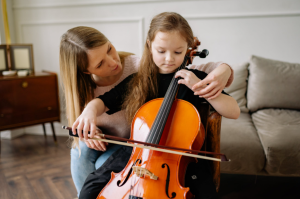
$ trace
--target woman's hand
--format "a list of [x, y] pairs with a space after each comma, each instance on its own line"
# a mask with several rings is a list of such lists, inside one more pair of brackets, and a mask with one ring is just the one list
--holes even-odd
[[[106, 109], [106, 108], [102, 100], [98, 98], [96, 98], [89, 102], [81, 114], [76, 120], [72, 126], [72, 131], [75, 136], [76, 134], [76, 130], [77, 128], [78, 135], [81, 139], [84, 137], [86, 141], [89, 137], [93, 138], [96, 133], [97, 128], [96, 125], [96, 118], [102, 114], [103, 114]], [[90, 135], [88, 135], [88, 131], [90, 131]], [[83, 136], [82, 133], [81, 133], [83, 130]]]
[[[82, 113], [76, 120], [72, 126], [72, 131], [74, 135], [76, 134], [76, 130], [77, 128], [77, 132], [80, 139], [85, 138], [86, 141], [88, 138], [89, 137], [94, 137], [97, 128], [96, 125], [96, 112], [93, 110], [85, 108]], [[90, 130], [90, 135], [88, 135], [88, 133]], [[81, 133], [82, 132], [84, 133]]]
[[199, 95], [201, 97], [209, 99], [213, 99], [219, 96], [223, 89], [224, 89], [227, 82], [231, 74], [231, 70], [229, 66], [226, 64], [222, 64], [208, 74], [206, 78], [198, 82], [191, 88], [194, 92], [195, 95]]
[[185, 69], [183, 69], [179, 71], [175, 74], [175, 78], [179, 77], [183, 78], [178, 81], [178, 84], [183, 84], [190, 88], [191, 90], [192, 88], [197, 82], [201, 81], [194, 73]]

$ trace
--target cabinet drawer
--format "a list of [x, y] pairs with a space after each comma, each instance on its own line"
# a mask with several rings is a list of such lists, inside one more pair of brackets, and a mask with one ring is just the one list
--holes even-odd
[[23, 78], [19, 78], [17, 77], [9, 79], [3, 79], [0, 82], [0, 128], [6, 126], [10, 126], [14, 125], [19, 127], [22, 124], [26, 124], [35, 123], [38, 121], [46, 121], [47, 119], [56, 118], [59, 120], [59, 112], [58, 93], [57, 80], [56, 75], [51, 75], [47, 75], [39, 76], [34, 76]]
[[29, 79], [25, 79], [19, 82], [15, 82], [17, 83], [16, 87], [17, 95], [16, 97], [19, 99], [16, 104], [17, 108], [21, 109], [27, 112], [27, 111], [31, 111], [38, 108], [56, 107], [58, 107], [58, 104], [57, 99], [58, 99], [56, 87], [56, 78], [53, 76], [49, 76], [47, 77], [33, 78]]

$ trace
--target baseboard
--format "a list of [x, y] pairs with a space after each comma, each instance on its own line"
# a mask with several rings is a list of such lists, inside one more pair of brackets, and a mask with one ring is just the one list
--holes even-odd
[[[26, 134], [39, 135], [44, 135], [43, 127], [42, 124], [38, 124], [40, 125], [36, 125], [24, 128]], [[58, 136], [68, 136], [68, 131], [62, 129], [62, 124], [58, 122], [54, 122], [54, 126], [55, 134]], [[46, 131], [46, 135], [52, 136], [52, 129], [50, 123], [46, 123], [45, 126]]]
[[18, 137], [24, 134], [25, 134], [24, 128], [19, 128], [21, 129], [16, 129], [10, 130], [0, 131], [1, 139], [12, 139], [16, 137]]

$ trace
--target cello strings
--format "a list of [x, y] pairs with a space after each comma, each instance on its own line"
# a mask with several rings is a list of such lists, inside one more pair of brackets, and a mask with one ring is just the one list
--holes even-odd
[[[168, 91], [166, 95], [168, 97], [165, 97], [166, 101], [165, 105], [162, 110], [161, 118], [164, 118], [164, 120], [160, 119], [157, 125], [159, 126], [157, 129], [157, 133], [155, 134], [160, 134], [158, 133], [162, 134], [163, 129], [164, 127], [163, 123], [166, 123], [167, 117], [168, 116], [171, 109], [176, 93], [177, 87], [178, 89], [178, 78], [173, 78], [170, 87], [171, 87]], [[184, 61], [180, 67], [179, 67], [177, 71], [178, 71], [184, 67], [185, 66], [187, 57], [185, 57]], [[159, 136], [156, 136], [156, 143], [160, 141], [157, 139], [160, 139], [161, 135]], [[169, 111], [166, 111], [166, 109], [169, 110]], [[169, 96], [172, 95], [174, 96]], [[177, 82], [175, 82], [176, 80]], [[155, 140], [155, 137], [154, 138]]]
[[[153, 136], [151, 133], [151, 136], [152, 140], [150, 140], [152, 144], [155, 140], [156, 145], [160, 138], [164, 127], [163, 123], [166, 123], [167, 118], [167, 114], [168, 115], [174, 100], [175, 95], [178, 87], [178, 82], [179, 78], [173, 78], [170, 84], [170, 88], [168, 89], [164, 99], [163, 103], [158, 114], [158, 118], [155, 120], [155, 124]], [[180, 67], [179, 67], [177, 71], [178, 71], [184, 68], [186, 64], [186, 62], [188, 58], [189, 57], [185, 56], [184, 60]], [[169, 111], [166, 111], [166, 109], [168, 110], [169, 108]], [[177, 81], [176, 83], [173, 81]], [[170, 95], [174, 95], [174, 96], [170, 96]]]
[[[167, 113], [168, 114], [170, 113], [165, 110], [169, 107], [170, 109], [170, 102], [173, 102], [173, 97], [165, 97], [165, 102], [163, 102], [163, 103], [160, 110], [158, 114], [158, 118], [156, 121], [154, 129], [157, 131], [152, 135], [152, 139], [151, 142], [154, 142], [155, 137], [157, 137], [156, 142], [158, 142], [158, 140], [157, 139], [161, 136], [158, 136], [159, 132], [161, 132], [163, 127], [162, 128], [162, 123], [167, 121], [162, 121], [162, 118], [165, 118]], [[173, 78], [171, 83], [170, 84], [170, 89], [168, 89], [166, 95], [164, 96], [169, 96], [171, 92], [172, 93], [174, 94], [174, 89], [177, 89], [178, 84], [177, 84], [173, 82], [177, 80], [174, 78]], [[186, 60], [186, 56], [185, 59], [183, 63], [179, 68], [177, 71], [181, 69], [183, 65], [185, 65]], [[159, 127], [156, 127], [157, 126]]]

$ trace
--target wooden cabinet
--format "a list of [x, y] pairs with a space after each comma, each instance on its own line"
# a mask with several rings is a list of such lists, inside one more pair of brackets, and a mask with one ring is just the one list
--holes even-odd
[[51, 123], [54, 139], [56, 140], [53, 124], [54, 121], [60, 121], [60, 115], [58, 91], [58, 86], [57, 75], [54, 73], [43, 72], [24, 77], [13, 76], [13, 77], [0, 76], [0, 131], [32, 125], [39, 124], [43, 124], [49, 122]]

